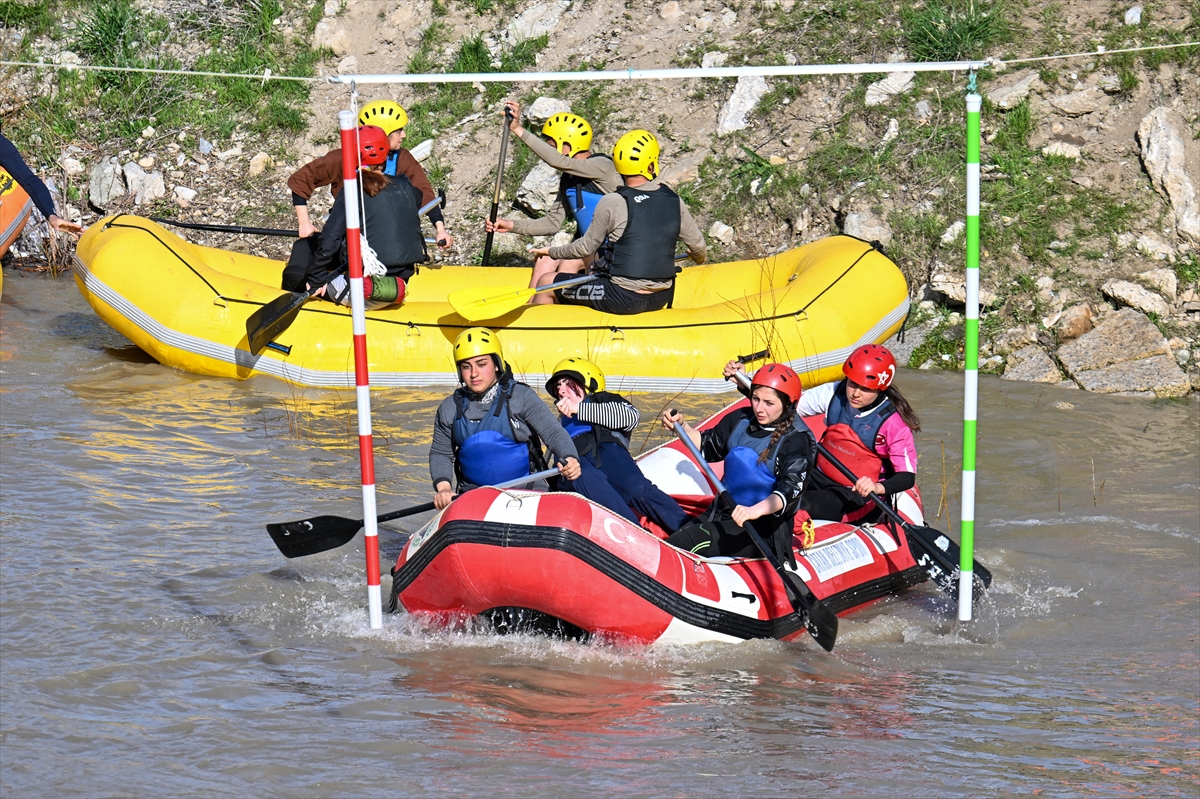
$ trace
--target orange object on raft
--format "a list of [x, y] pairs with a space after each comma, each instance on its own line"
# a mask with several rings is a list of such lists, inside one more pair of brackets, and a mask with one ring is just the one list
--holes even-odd
[[6, 255], [11, 245], [21, 233], [29, 218], [33, 205], [32, 200], [23, 188], [7, 171], [0, 169], [0, 257]]
[[[477, 615], [497, 627], [548, 631], [573, 637], [646, 644], [685, 644], [765, 638], [793, 640], [807, 634], [802, 620], [790, 605], [780, 576], [764, 558], [704, 558], [668, 545], [661, 537], [576, 494], [478, 488], [465, 494], [408, 540], [393, 570], [392, 604], [450, 626]], [[927, 571], [916, 562], [904, 534], [884, 525], [815, 521], [810, 541], [798, 529], [793, 540], [799, 576], [830, 611], [842, 615], [928, 579]], [[706, 507], [713, 496], [698, 466], [677, 439], [643, 455], [638, 462], [647, 476], [691, 512]], [[914, 488], [898, 497], [898, 510], [910, 522], [923, 524], [919, 492]], [[743, 399], [705, 421], [699, 428], [708, 428], [729, 412], [749, 404]], [[822, 417], [806, 419], [817, 436], [823, 428]]]

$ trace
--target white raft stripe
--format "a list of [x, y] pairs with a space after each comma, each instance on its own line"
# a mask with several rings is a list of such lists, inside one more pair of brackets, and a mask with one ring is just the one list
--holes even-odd
[[731, 643], [741, 643], [743, 639], [692, 625], [673, 616], [668, 625], [661, 635], [654, 641], [654, 645], [691, 645], [710, 642]]
[[[169, 347], [312, 387], [351, 388], [355, 386], [354, 371], [315, 370], [291, 364], [276, 357], [267, 350], [256, 356], [245, 350], [214, 342], [167, 328], [101, 281], [77, 257], [74, 268], [81, 274], [87, 289], [152, 338]], [[629, 375], [608, 375], [613, 391], [722, 393], [734, 390], [731, 382], [718, 378], [676, 378]], [[862, 344], [873, 342], [908, 313], [909, 301], [906, 297], [899, 305], [850, 346], [786, 362], [797, 372], [804, 373], [842, 364], [852, 351]], [[436, 386], [441, 385], [457, 387], [459, 380], [454, 372], [371, 372], [371, 388]], [[550, 377], [547, 373], [518, 373], [519, 379], [541, 385]], [[352, 343], [347, 340], [347, 352], [352, 352]]]
[[872, 564], [875, 559], [865, 542], [852, 531], [842, 537], [821, 543], [805, 551], [802, 556], [815, 570], [819, 581], [823, 582], [859, 567]]
[[893, 552], [898, 550], [898, 545], [896, 541], [888, 531], [879, 529], [873, 525], [867, 524], [863, 524], [858, 529], [867, 536], [877, 548], [881, 554]]

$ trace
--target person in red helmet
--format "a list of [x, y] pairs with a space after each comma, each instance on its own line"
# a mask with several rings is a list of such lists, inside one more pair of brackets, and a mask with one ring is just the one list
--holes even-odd
[[[366, 308], [372, 310], [403, 302], [407, 280], [415, 273], [415, 264], [428, 260], [418, 212], [422, 194], [404, 175], [388, 176], [381, 171], [389, 156], [389, 136], [381, 128], [366, 124], [358, 129], [360, 168], [359, 174], [363, 195], [360, 217], [360, 229], [364, 238], [363, 259]], [[303, 261], [303, 287], [326, 299], [349, 307], [350, 301], [346, 243], [346, 201], [344, 193], [338, 193], [327, 223], [317, 237], [298, 240], [285, 274]]]
[[[814, 519], [859, 521], [870, 516], [876, 507], [869, 500], [870, 494], [891, 495], [905, 491], [915, 485], [917, 462], [914, 433], [920, 431], [919, 418], [893, 383], [897, 370], [895, 358], [885, 347], [869, 343], [856, 349], [843, 364], [844, 380], [808, 389], [797, 407], [801, 416], [825, 414], [826, 428], [820, 442], [859, 478], [853, 483], [820, 454], [801, 505]], [[732, 361], [726, 368], [728, 374], [736, 369]]]
[[708, 462], [724, 461], [724, 484], [737, 506], [731, 510], [720, 506], [716, 500], [706, 515], [706, 520], [690, 522], [666, 540], [669, 544], [703, 556], [758, 557], [759, 552], [751, 537], [740, 527], [751, 522], [764, 540], [770, 541], [780, 561], [795, 564], [791, 543], [794, 517], [800, 504], [813, 460], [812, 436], [803, 425], [795, 426], [795, 410], [802, 393], [798, 375], [786, 365], [770, 362], [755, 372], [750, 389], [751, 406], [726, 415], [715, 427], [700, 433], [685, 422], [681, 415], [665, 410], [661, 419], [668, 430], [681, 426]]

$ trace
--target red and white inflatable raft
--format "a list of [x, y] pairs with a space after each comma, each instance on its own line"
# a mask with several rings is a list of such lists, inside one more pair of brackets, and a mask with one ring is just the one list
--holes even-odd
[[[392, 606], [453, 623], [478, 615], [497, 627], [547, 630], [573, 636], [628, 642], [677, 644], [767, 638], [792, 640], [806, 633], [802, 620], [792, 609], [779, 576], [765, 559], [703, 558], [670, 546], [657, 535], [576, 494], [478, 488], [463, 495], [407, 542], [392, 573]], [[799, 535], [793, 539], [799, 575], [818, 599], [836, 614], [843, 615], [929, 578], [915, 560], [903, 533], [895, 536], [889, 527], [814, 521], [815, 539], [806, 549]], [[698, 467], [680, 442], [673, 441], [643, 455], [638, 462], [649, 478], [688, 509], [705, 508], [713, 495]], [[908, 521], [923, 524], [919, 495], [915, 488], [898, 499], [898, 510]], [[699, 425], [709, 427], [723, 415], [747, 404], [743, 399]], [[818, 436], [824, 426], [820, 418], [807, 420]]]

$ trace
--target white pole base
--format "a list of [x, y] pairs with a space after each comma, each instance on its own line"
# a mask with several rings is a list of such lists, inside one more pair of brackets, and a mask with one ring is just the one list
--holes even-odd
[[959, 608], [958, 619], [961, 621], [970, 621], [972, 617], [973, 591], [973, 571], [960, 571], [959, 592]]
[[369, 615], [370, 620], [369, 624], [371, 629], [380, 629], [382, 625], [381, 585], [368, 585]]

